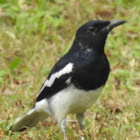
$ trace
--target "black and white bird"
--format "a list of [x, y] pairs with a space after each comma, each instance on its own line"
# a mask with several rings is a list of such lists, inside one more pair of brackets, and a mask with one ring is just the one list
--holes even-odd
[[108, 35], [111, 30], [115, 27], [124, 23], [124, 20], [109, 21], [97, 20], [94, 21], [90, 21], [84, 24], [77, 30], [74, 42], [68, 53], [63, 56], [54, 66], [46, 80], [40, 90], [36, 101], [33, 108], [22, 117], [16, 120], [16, 121], [11, 128], [12, 131], [21, 131], [29, 127], [35, 126], [39, 121], [44, 119], [51, 115], [55, 117], [58, 123], [61, 127], [65, 140], [67, 140], [66, 131], [66, 118], [67, 114], [75, 113], [81, 129], [85, 129], [82, 122], [84, 113], [96, 100], [104, 86], [108, 78], [110, 67], [109, 63], [106, 56], [104, 52], [105, 43]]

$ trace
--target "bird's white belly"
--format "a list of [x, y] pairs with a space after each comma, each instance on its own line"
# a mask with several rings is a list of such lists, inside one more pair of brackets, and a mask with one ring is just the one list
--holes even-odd
[[88, 92], [86, 91], [77, 89], [74, 85], [70, 85], [70, 86], [54, 95], [51, 99], [51, 108], [55, 115], [56, 114], [58, 116], [65, 115], [69, 113], [78, 113], [83, 112], [95, 102], [101, 91], [103, 87], [101, 87], [95, 90], [89, 91]]

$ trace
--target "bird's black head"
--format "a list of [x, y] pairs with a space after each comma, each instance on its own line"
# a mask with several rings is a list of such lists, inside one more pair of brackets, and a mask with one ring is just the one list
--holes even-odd
[[100, 51], [104, 50], [104, 47], [106, 39], [108, 34], [113, 28], [122, 24], [126, 22], [124, 20], [108, 21], [98, 20], [94, 20], [96, 21], [90, 21], [84, 24], [77, 30], [76, 34], [76, 38], [75, 42], [79, 44], [78, 46], [82, 49], [89, 49], [92, 48], [90, 49], [102, 50]]

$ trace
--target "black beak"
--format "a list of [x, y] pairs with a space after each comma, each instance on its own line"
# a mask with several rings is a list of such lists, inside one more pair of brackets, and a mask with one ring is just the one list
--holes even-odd
[[125, 23], [127, 21], [123, 20], [112, 20], [114, 21], [110, 21], [109, 25], [108, 25], [102, 30], [110, 31], [115, 27]]

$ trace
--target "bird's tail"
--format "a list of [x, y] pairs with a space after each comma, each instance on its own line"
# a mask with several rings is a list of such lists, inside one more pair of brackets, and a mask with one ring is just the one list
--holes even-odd
[[11, 126], [10, 130], [13, 131], [22, 131], [29, 127], [34, 127], [36, 124], [37, 126], [37, 124], [40, 120], [44, 120], [47, 116], [47, 114], [43, 112], [37, 112], [34, 108], [32, 109], [28, 112], [22, 117], [17, 119], [13, 125]]

